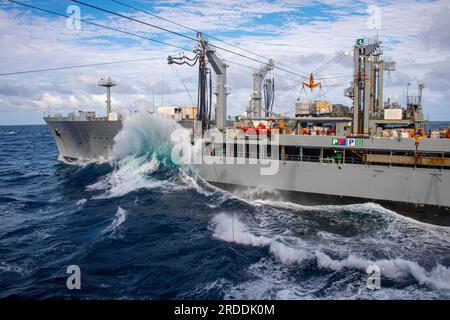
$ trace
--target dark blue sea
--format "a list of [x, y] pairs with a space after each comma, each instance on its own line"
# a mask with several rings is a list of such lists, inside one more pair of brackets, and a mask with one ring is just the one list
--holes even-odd
[[[139, 145], [152, 151], [125, 157], [117, 162], [67, 164], [58, 160], [57, 150], [49, 130], [45, 125], [30, 126], [0, 126], [0, 298], [29, 299], [450, 299], [450, 228], [420, 222], [386, 209], [374, 203], [328, 206], [304, 206], [282, 200], [276, 193], [266, 193], [232, 194], [192, 178], [191, 174], [172, 164], [164, 157], [165, 145], [151, 139], [161, 139], [161, 133], [128, 135], [130, 145]], [[68, 290], [66, 268], [75, 264], [81, 269], [81, 290]], [[371, 266], [379, 266], [381, 280], [379, 289], [367, 289], [367, 268]]]

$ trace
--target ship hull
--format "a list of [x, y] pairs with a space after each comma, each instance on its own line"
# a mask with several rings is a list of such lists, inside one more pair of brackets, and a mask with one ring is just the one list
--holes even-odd
[[[279, 169], [275, 175], [261, 175], [261, 164], [225, 164], [223, 158], [216, 158], [215, 165], [207, 164], [197, 165], [198, 174], [204, 179], [210, 183], [231, 188], [242, 187], [257, 188], [261, 190], [276, 190], [291, 193], [292, 198], [297, 198], [298, 202], [304, 204], [332, 204], [364, 202], [376, 202], [396, 210], [426, 214], [435, 214], [444, 215], [446, 219], [450, 219], [450, 198], [449, 194], [450, 186], [450, 170], [444, 170], [424, 168], [391, 167], [371, 165], [331, 164], [290, 161], [279, 161]], [[212, 157], [206, 162], [211, 163]]]
[[122, 127], [122, 121], [109, 121], [105, 120], [87, 121], [78, 121], [54, 120], [50, 118], [44, 118], [55, 140], [60, 156], [69, 161], [82, 160], [90, 161], [92, 160], [109, 159], [112, 155], [114, 143], [114, 138]]

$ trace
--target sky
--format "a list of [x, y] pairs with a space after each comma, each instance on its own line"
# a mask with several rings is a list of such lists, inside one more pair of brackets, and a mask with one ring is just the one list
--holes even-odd
[[[323, 99], [351, 106], [352, 101], [343, 95], [344, 89], [349, 86], [353, 76], [351, 51], [356, 39], [378, 37], [383, 43], [383, 56], [395, 60], [397, 69], [385, 75], [385, 98], [404, 105], [407, 91], [412, 95], [416, 94], [418, 83], [424, 83], [424, 113], [431, 120], [450, 120], [450, 0], [382, 0], [366, 1], [344, 0], [200, 0], [191, 1], [171, 0], [164, 1], [120, 0], [133, 6], [177, 23], [177, 25], [108, 0], [86, 0], [82, 1], [146, 23], [147, 25], [66, 0], [37, 1], [31, 0], [17, 0], [25, 3], [63, 14], [79, 13], [83, 19], [142, 36], [125, 34], [80, 22], [79, 27], [65, 17], [52, 15], [11, 3], [5, 0], [0, 0], [0, 74], [40, 69], [141, 59], [145, 60], [116, 64], [14, 75], [0, 75], [0, 124], [43, 124], [42, 116], [47, 112], [64, 114], [80, 110], [95, 111], [102, 116], [105, 112], [105, 90], [97, 85], [99, 78], [111, 77], [119, 84], [112, 89], [112, 107], [117, 112], [145, 108], [150, 110], [162, 105], [191, 105], [197, 102], [197, 66], [173, 66], [180, 78], [167, 63], [168, 55], [178, 56], [182, 53], [192, 58], [195, 41], [154, 28], [150, 24], [169, 29], [192, 38], [196, 37], [195, 29], [209, 36], [210, 43], [227, 50], [217, 49], [217, 54], [228, 63], [228, 114], [239, 115], [245, 111], [252, 91], [252, 73], [271, 57], [277, 68], [267, 75], [274, 78], [276, 95], [274, 111], [288, 114], [293, 112], [296, 99]], [[282, 90], [338, 56], [342, 57], [316, 75], [316, 80], [323, 82], [322, 90], [304, 93], [298, 84], [288, 91]], [[143, 38], [149, 38], [173, 45], [169, 46]]]

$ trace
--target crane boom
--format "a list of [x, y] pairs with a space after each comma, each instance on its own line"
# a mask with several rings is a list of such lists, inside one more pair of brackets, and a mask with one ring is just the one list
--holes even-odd
[[268, 72], [270, 72], [274, 67], [274, 63], [272, 59], [269, 59], [268, 63], [264, 64], [260, 69], [256, 70], [253, 74], [253, 92], [250, 98], [249, 107], [249, 112], [250, 116], [255, 117], [261, 117], [262, 103], [262, 90], [263, 82]]
[[215, 121], [217, 128], [223, 130], [226, 124], [227, 102], [227, 76], [226, 72], [227, 66], [225, 62], [217, 56], [214, 49], [208, 44], [206, 50], [206, 54], [208, 61], [211, 65], [213, 69], [216, 74], [216, 85], [217, 83], [216, 92]]

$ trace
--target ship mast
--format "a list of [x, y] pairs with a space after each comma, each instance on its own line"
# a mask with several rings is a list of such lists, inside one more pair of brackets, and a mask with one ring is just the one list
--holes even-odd
[[228, 94], [227, 87], [227, 70], [228, 66], [223, 59], [218, 57], [214, 48], [204, 39], [200, 33], [197, 34], [198, 44], [198, 48], [193, 51], [197, 54], [192, 59], [184, 55], [177, 57], [168, 56], [168, 63], [180, 65], [186, 64], [192, 67], [198, 63], [199, 65], [199, 75], [197, 113], [197, 121], [201, 122], [203, 131], [210, 128], [212, 84], [211, 77], [211, 70], [208, 68], [209, 64], [216, 75], [216, 94], [215, 117], [214, 121], [217, 129], [224, 130], [226, 125], [227, 103], [227, 98]]
[[254, 71], [253, 76], [253, 92], [249, 102], [249, 108], [248, 112], [250, 117], [261, 117], [262, 101], [262, 93], [263, 81], [269, 71], [270, 72], [274, 67], [274, 63], [272, 59], [269, 59], [268, 63], [265, 64], [258, 69]]
[[111, 87], [113, 87], [117, 85], [117, 83], [110, 78], [112, 77], [109, 77], [106, 79], [101, 78], [98, 83], [98, 85], [106, 88], [106, 108], [107, 106], [106, 113], [106, 114], [107, 119], [112, 112], [111, 101]]

